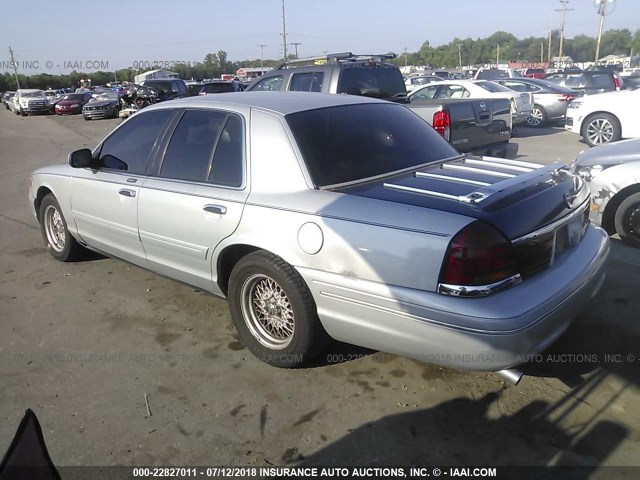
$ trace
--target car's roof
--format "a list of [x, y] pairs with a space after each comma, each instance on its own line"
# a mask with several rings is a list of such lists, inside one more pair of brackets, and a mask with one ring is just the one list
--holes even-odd
[[16, 92], [25, 93], [37, 92], [41, 92], [44, 90], [36, 89], [20, 89]]
[[188, 107], [213, 108], [223, 105], [228, 108], [249, 107], [267, 110], [285, 115], [302, 111], [335, 106], [372, 103], [390, 103], [385, 101], [371, 98], [352, 95], [343, 95], [307, 92], [232, 92], [203, 96], [197, 96], [169, 101], [160, 103], [146, 109], [160, 109], [165, 108]]

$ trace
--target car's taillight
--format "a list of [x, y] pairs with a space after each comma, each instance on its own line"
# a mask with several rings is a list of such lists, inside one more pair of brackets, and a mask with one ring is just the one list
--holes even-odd
[[620, 90], [621, 88], [621, 83], [618, 77], [614, 75], [613, 78], [615, 90]]
[[496, 229], [480, 221], [475, 221], [464, 228], [456, 234], [450, 242], [444, 260], [439, 281], [442, 287], [468, 287], [489, 286], [518, 276], [514, 251], [513, 247], [510, 241]]
[[563, 102], [570, 102], [575, 99], [575, 96], [567, 94], [559, 94], [558, 97], [558, 101]]
[[433, 120], [433, 128], [442, 136], [448, 141], [450, 138], [450, 128], [451, 122], [449, 113], [446, 111], [438, 111], [434, 113]]

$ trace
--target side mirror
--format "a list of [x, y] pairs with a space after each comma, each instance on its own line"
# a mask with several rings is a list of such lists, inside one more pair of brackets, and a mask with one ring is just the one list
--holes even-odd
[[76, 168], [83, 168], [90, 167], [93, 161], [92, 154], [91, 150], [87, 149], [81, 149], [71, 152], [69, 155], [69, 163], [71, 167]]

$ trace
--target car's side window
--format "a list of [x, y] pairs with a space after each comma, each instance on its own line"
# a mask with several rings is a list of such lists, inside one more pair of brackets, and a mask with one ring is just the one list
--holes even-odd
[[244, 138], [242, 121], [239, 116], [230, 114], [218, 141], [208, 175], [208, 180], [214, 184], [232, 187], [240, 187], [242, 184], [243, 162], [244, 154]]
[[324, 72], [314, 72], [311, 87], [311, 92], [321, 92], [322, 90], [323, 83], [324, 77]]
[[238, 116], [224, 112], [209, 110], [190, 110], [185, 113], [176, 128], [169, 143], [160, 171], [160, 177], [191, 181], [208, 182], [220, 185], [237, 187], [242, 184], [243, 155], [243, 134], [242, 121]]
[[505, 81], [503, 84], [506, 87], [515, 91], [521, 92], [525, 92], [528, 90], [526, 85], [516, 82]]
[[432, 85], [428, 86], [421, 89], [415, 94], [413, 96], [414, 99], [433, 99], [439, 87], [438, 85]]
[[100, 150], [100, 159], [104, 168], [115, 168], [135, 174], [144, 174], [153, 148], [162, 133], [175, 112], [174, 110], [159, 110], [148, 112], [141, 112], [133, 116], [105, 140]]
[[252, 91], [280, 91], [283, 80], [283, 77], [280, 75], [275, 76], [263, 79], [256, 84], [252, 89]]
[[292, 75], [290, 86], [290, 91], [310, 91], [313, 77], [313, 72], [306, 72]]

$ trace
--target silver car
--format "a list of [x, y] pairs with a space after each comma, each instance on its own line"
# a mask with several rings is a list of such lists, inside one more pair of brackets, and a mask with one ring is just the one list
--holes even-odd
[[533, 97], [534, 105], [530, 116], [527, 121], [530, 126], [537, 127], [558, 121], [565, 121], [568, 104], [579, 95], [571, 89], [543, 80], [523, 78], [511, 78], [509, 79], [493, 80], [497, 83], [515, 91], [532, 93]]
[[68, 164], [39, 169], [31, 177], [29, 199], [50, 253], [61, 262], [79, 258], [86, 248], [102, 252], [228, 298], [233, 321], [245, 345], [262, 360], [276, 366], [291, 367], [305, 362], [321, 351], [328, 338], [411, 357], [433, 363], [469, 369], [494, 371], [516, 366], [554, 342], [602, 285], [609, 244], [606, 232], [588, 223], [589, 192], [584, 182], [557, 163], [546, 166], [511, 160], [459, 155], [434, 129], [403, 105], [357, 96], [288, 92], [251, 92], [195, 97], [148, 106], [115, 129], [93, 152], [86, 149], [70, 153]]
[[592, 202], [590, 210], [592, 221], [601, 226], [610, 234], [617, 233], [625, 243], [633, 246], [640, 247], [640, 139], [632, 139], [599, 146], [582, 152], [573, 163], [572, 170], [581, 176], [588, 184], [592, 194]]

